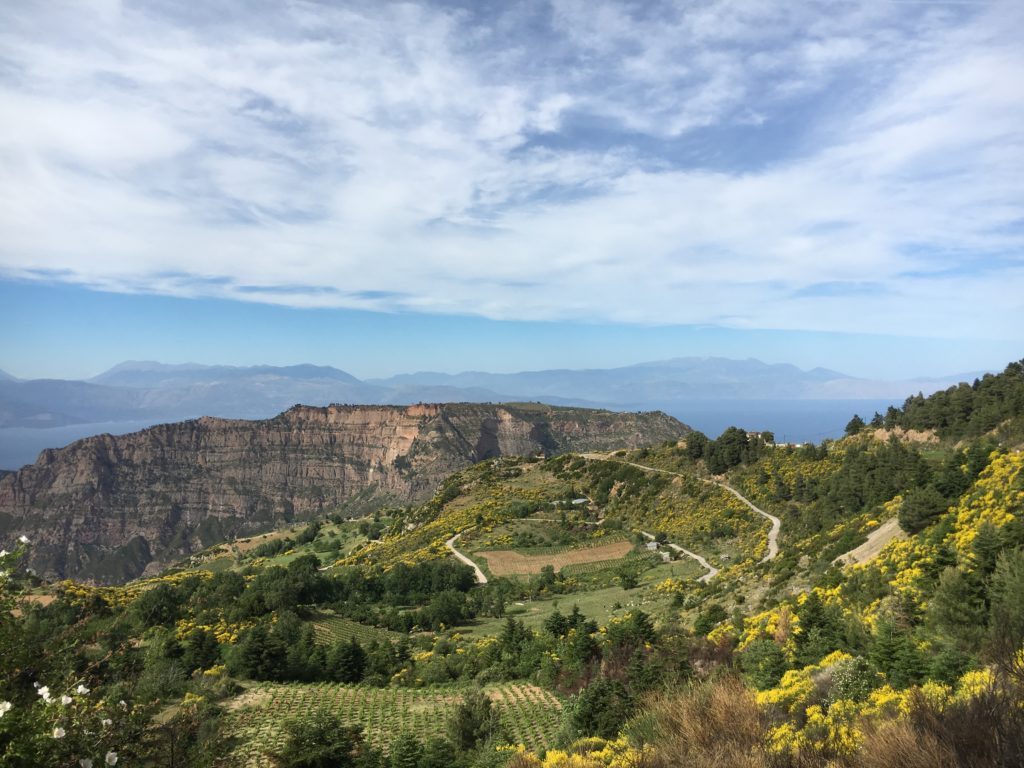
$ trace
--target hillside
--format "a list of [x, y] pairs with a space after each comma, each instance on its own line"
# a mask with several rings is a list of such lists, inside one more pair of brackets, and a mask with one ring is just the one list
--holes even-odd
[[[0, 726], [0, 754], [46, 756], [47, 764], [74, 765], [87, 747], [143, 761], [174, 752], [192, 766], [311, 765], [309, 754], [349, 754], [361, 768], [614, 768], [700, 766], [723, 768], [886, 768], [893, 765], [992, 768], [1019, 765], [1024, 752], [1024, 456], [999, 427], [969, 439], [863, 426], [840, 440], [796, 447], [733, 427], [714, 440], [695, 432], [643, 446], [579, 450], [583, 435], [549, 415], [552, 435], [574, 433], [575, 449], [553, 455], [490, 455], [447, 476], [427, 500], [350, 519], [334, 514], [194, 553], [157, 577], [116, 587], [36, 583], [19, 563], [37, 543], [17, 543], [4, 555], [0, 596], [20, 613], [0, 612], [0, 700], [12, 703]], [[1013, 366], [986, 386], [1004, 392], [1017, 373]], [[45, 699], [68, 692], [69, 705]]]
[[444, 478], [456, 470], [490, 457], [650, 444], [683, 436], [688, 428], [662, 413], [628, 414], [533, 405], [483, 405], [457, 404], [401, 407], [334, 406], [321, 408], [298, 406], [269, 421], [237, 421], [208, 418], [153, 427], [131, 435], [90, 437], [63, 449], [44, 451], [37, 462], [0, 479], [0, 537], [8, 540], [25, 533], [38, 543], [30, 563], [40, 574], [114, 582], [153, 572], [194, 551], [226, 539], [340, 511], [373, 508], [386, 503], [407, 504], [429, 497]]

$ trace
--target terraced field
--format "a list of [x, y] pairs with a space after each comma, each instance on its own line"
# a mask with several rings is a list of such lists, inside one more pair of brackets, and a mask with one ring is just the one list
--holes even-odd
[[[377, 746], [386, 748], [391, 740], [401, 733], [410, 732], [422, 739], [444, 735], [447, 718], [460, 701], [464, 689], [452, 687], [424, 689], [380, 688], [330, 683], [308, 684], [259, 683], [229, 703], [228, 732], [239, 739], [240, 745], [231, 756], [228, 764], [236, 768], [254, 768], [273, 765], [269, 754], [283, 744], [283, 723], [288, 719], [305, 716], [321, 707], [327, 708], [348, 723], [357, 723], [364, 726], [368, 740]], [[561, 704], [552, 694], [534, 685], [523, 683], [505, 683], [484, 688], [497, 707], [510, 742], [524, 744], [537, 753], [549, 747], [560, 724]]]
[[318, 643], [333, 644], [339, 641], [347, 641], [354, 638], [363, 645], [374, 640], [389, 640], [396, 641], [401, 635], [381, 628], [369, 626], [341, 617], [327, 614], [322, 614], [313, 620], [313, 625], [316, 639]]

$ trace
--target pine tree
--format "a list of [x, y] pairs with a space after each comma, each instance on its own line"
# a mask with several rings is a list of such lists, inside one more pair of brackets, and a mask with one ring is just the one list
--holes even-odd
[[423, 746], [414, 734], [406, 732], [399, 735], [391, 744], [388, 762], [388, 768], [418, 768], [423, 754]]

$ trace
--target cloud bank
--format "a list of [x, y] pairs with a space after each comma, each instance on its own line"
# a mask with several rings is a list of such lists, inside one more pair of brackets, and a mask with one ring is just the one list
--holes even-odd
[[519, 3], [73, 2], [7, 3], [0, 13], [0, 274], [10, 279], [65, 281], [107, 291], [218, 297], [293, 306], [480, 315], [498, 319], [585, 320], [1019, 339], [1024, 309], [1024, 10], [1020, 3], [528, 2]]

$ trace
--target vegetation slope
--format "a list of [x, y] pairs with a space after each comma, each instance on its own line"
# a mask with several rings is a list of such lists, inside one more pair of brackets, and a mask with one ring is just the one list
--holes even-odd
[[[210, 550], [151, 580], [107, 588], [38, 583], [21, 565], [30, 541], [0, 555], [0, 754], [4, 765], [236, 765], [571, 768], [610, 766], [1013, 766], [1024, 761], [1024, 478], [1020, 426], [1024, 417], [1024, 365], [1013, 363], [1003, 372], [866, 419], [854, 417], [843, 440], [800, 446], [776, 446], [771, 436], [731, 428], [714, 441], [698, 434], [651, 449], [539, 459], [490, 459], [448, 478], [430, 502], [351, 522], [331, 518], [255, 541]], [[453, 560], [444, 543], [457, 533], [459, 550], [486, 566], [486, 552], [513, 551], [544, 557], [610, 540], [632, 541], [634, 549], [617, 561], [588, 563], [478, 584], [472, 569]], [[769, 522], [725, 489], [726, 484], [781, 520], [778, 557], [765, 559]], [[893, 520], [901, 531], [850, 565], [841, 557]], [[705, 569], [670, 544], [703, 557], [717, 572], [704, 583]]]

